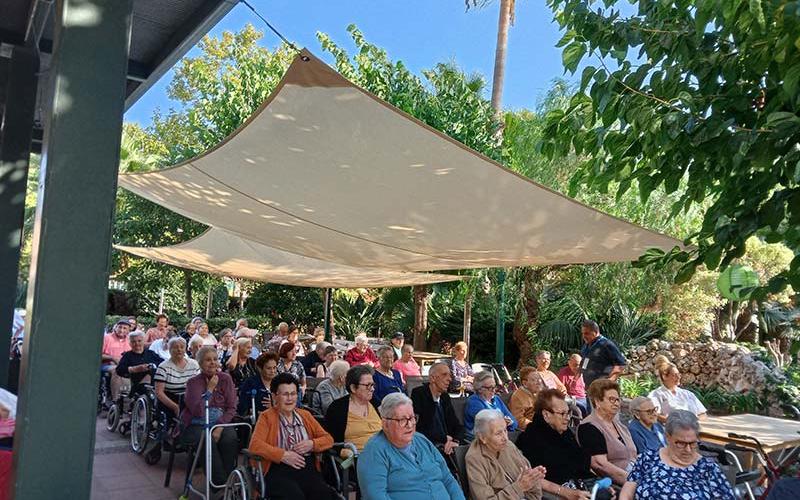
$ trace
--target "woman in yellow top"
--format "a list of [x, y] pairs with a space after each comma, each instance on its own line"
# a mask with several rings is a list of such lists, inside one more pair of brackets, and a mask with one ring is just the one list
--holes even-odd
[[538, 371], [533, 366], [525, 366], [520, 371], [521, 387], [512, 394], [509, 404], [509, 409], [514, 417], [517, 421], [520, 430], [525, 430], [528, 424], [532, 421], [534, 413], [534, 404], [537, 394], [545, 388], [543, 384], [542, 379]]
[[336, 442], [352, 442], [360, 452], [368, 440], [382, 428], [381, 419], [372, 401], [374, 390], [373, 369], [367, 365], [357, 365], [349, 369], [345, 377], [345, 382], [349, 395], [332, 402], [328, 408], [325, 417], [325, 426]]

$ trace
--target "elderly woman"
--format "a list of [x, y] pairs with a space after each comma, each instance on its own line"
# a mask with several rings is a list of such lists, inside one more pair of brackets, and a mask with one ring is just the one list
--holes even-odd
[[230, 374], [236, 387], [239, 387], [242, 382], [248, 378], [257, 375], [259, 371], [255, 363], [255, 360], [250, 357], [252, 346], [252, 340], [247, 337], [241, 337], [235, 341], [231, 355], [225, 367], [227, 372]]
[[256, 416], [265, 410], [271, 408], [273, 404], [270, 388], [271, 382], [277, 374], [277, 367], [279, 360], [278, 355], [272, 352], [262, 353], [257, 360], [256, 358], [255, 364], [259, 372], [255, 375], [244, 380], [239, 387], [239, 399], [237, 409], [237, 414], [241, 416], [246, 416], [251, 414], [253, 401], [255, 400], [255, 404]]
[[[556, 389], [544, 389], [538, 393], [535, 405], [536, 410], [532, 421], [518, 439], [516, 445], [533, 466], [542, 466], [547, 470], [542, 485], [543, 491], [556, 497], [571, 500], [588, 500], [590, 496], [586, 489], [597, 478], [591, 473], [589, 459], [581, 450], [572, 431], [568, 427], [570, 414], [570, 410], [563, 394]], [[597, 498], [609, 498], [609, 492], [601, 492]]]
[[306, 389], [306, 380], [305, 371], [301, 363], [296, 360], [297, 354], [294, 342], [288, 342], [281, 345], [278, 352], [280, 358], [277, 369], [279, 373], [289, 373], [296, 377], [301, 391], [301, 398]]
[[[185, 406], [181, 414], [181, 419], [184, 429], [180, 439], [183, 444], [196, 445], [204, 431], [205, 419], [205, 394], [211, 394], [208, 400], [210, 421], [210, 425], [230, 423], [235, 414], [236, 402], [236, 394], [232, 379], [228, 374], [219, 371], [219, 364], [216, 350], [210, 346], [204, 346], [199, 351], [196, 358], [200, 368], [200, 373], [186, 382]], [[224, 484], [228, 476], [235, 466], [238, 452], [238, 440], [236, 430], [230, 428], [217, 428], [212, 431], [212, 469], [211, 476], [214, 483]]]
[[510, 400], [510, 411], [518, 423], [520, 430], [524, 430], [531, 421], [534, 414], [534, 403], [537, 395], [544, 387], [540, 374], [534, 367], [526, 366], [521, 369], [519, 374], [522, 386], [513, 393]]
[[451, 386], [449, 392], [453, 392], [474, 393], [474, 372], [468, 360], [467, 351], [467, 346], [466, 342], [460, 341], [455, 344], [453, 348], [453, 357], [450, 362], [450, 366], [452, 377]]
[[464, 417], [464, 423], [466, 435], [466, 439], [471, 441], [473, 437], [474, 419], [478, 412], [484, 409], [496, 409], [503, 413], [508, 431], [516, 431], [518, 427], [517, 421], [503, 402], [495, 393], [496, 389], [496, 382], [492, 373], [487, 371], [483, 371], [476, 374], [474, 378], [474, 387], [476, 392], [467, 399]]
[[300, 328], [294, 325], [290, 325], [288, 329], [288, 333], [285, 339], [281, 341], [281, 346], [288, 342], [293, 343], [296, 355], [296, 356], [303, 357], [306, 355], [305, 348], [299, 340], [300, 332]]
[[636, 498], [690, 498], [694, 500], [731, 500], [735, 498], [727, 479], [715, 461], [699, 454], [697, 449], [699, 428], [698, 418], [691, 412], [683, 410], [672, 410], [665, 424], [667, 446], [656, 450], [648, 450], [641, 454], [634, 465], [620, 494], [620, 500], [632, 500]]
[[659, 421], [664, 422], [672, 410], [678, 409], [690, 411], [701, 419], [706, 417], [707, 409], [692, 392], [680, 387], [681, 374], [676, 365], [671, 362], [663, 355], [658, 355], [654, 360], [655, 370], [662, 383], [660, 387], [650, 392], [649, 397], [654, 400], [659, 410]]
[[392, 366], [392, 368], [400, 373], [405, 384], [406, 377], [413, 376], [421, 376], [421, 369], [418, 363], [414, 360], [413, 355], [414, 350], [413, 346], [407, 344], [402, 347], [400, 358], [396, 360]]
[[336, 442], [352, 442], [358, 450], [362, 450], [368, 440], [381, 429], [381, 421], [373, 400], [374, 386], [372, 369], [367, 366], [359, 365], [348, 369], [345, 378], [345, 384], [350, 396], [337, 399], [330, 404], [325, 415], [325, 426]]
[[551, 353], [548, 351], [540, 351], [535, 355], [536, 369], [540, 376], [545, 387], [551, 389], [556, 389], [566, 396], [567, 394], [567, 390], [565, 386], [561, 381], [556, 374], [549, 370], [551, 362]]
[[358, 365], [368, 365], [372, 367], [376, 366], [379, 364], [377, 356], [375, 354], [369, 346], [367, 338], [365, 334], [358, 334], [355, 339], [355, 347], [347, 351], [345, 355], [344, 360], [348, 362], [351, 367]]
[[395, 392], [406, 392], [401, 374], [392, 368], [394, 361], [394, 351], [391, 346], [383, 346], [378, 351], [379, 366], [375, 370], [373, 377], [375, 385], [375, 390], [373, 396], [374, 403], [378, 405], [387, 394]]
[[197, 325], [196, 335], [203, 339], [203, 346], [217, 346], [217, 338], [210, 334], [208, 324], [204, 322], [200, 321]]
[[620, 406], [619, 386], [616, 382], [603, 378], [592, 382], [589, 387], [589, 395], [594, 411], [584, 419], [578, 429], [578, 440], [585, 453], [591, 457], [591, 468], [599, 474], [608, 476], [617, 484], [621, 485], [625, 483], [628, 472], [637, 455], [636, 448], [628, 429], [620, 422], [618, 417]]
[[272, 408], [262, 413], [259, 418], [249, 445], [249, 452], [264, 459], [265, 480], [269, 487], [270, 498], [281, 499], [336, 499], [335, 492], [326, 485], [320, 472], [319, 459], [314, 456], [332, 447], [334, 441], [308, 411], [298, 408], [299, 385], [296, 377], [288, 373], [280, 373], [271, 382], [271, 390], [275, 404]]
[[346, 362], [341, 360], [337, 360], [330, 364], [328, 371], [330, 376], [316, 386], [314, 394], [311, 399], [311, 407], [321, 415], [325, 415], [332, 402], [348, 395], [347, 387], [345, 382], [347, 373], [351, 366]]
[[186, 357], [186, 342], [183, 338], [175, 336], [169, 340], [168, 345], [170, 357], [159, 365], [154, 376], [155, 392], [159, 402], [167, 412], [170, 418], [178, 416], [180, 412], [180, 399], [185, 393], [188, 380], [197, 375], [200, 371], [199, 364], [194, 360]]
[[195, 335], [188, 340], [187, 355], [188, 356], [193, 359], [196, 359], [197, 354], [203, 346], [203, 341], [199, 336]]
[[338, 352], [335, 346], [328, 345], [324, 347], [323, 356], [323, 361], [316, 364], [314, 374], [317, 378], [326, 378], [330, 376], [330, 368], [333, 363], [338, 360]]
[[196, 333], [196, 325], [193, 321], [185, 325], [183, 329], [179, 332], [179, 336], [185, 339], [191, 347], [191, 339]]
[[229, 328], [224, 328], [219, 334], [219, 342], [217, 347], [218, 355], [221, 366], [225, 366], [233, 353], [233, 348], [234, 336], [233, 331]]
[[629, 422], [628, 427], [638, 453], [642, 453], [648, 450], [657, 450], [666, 445], [664, 428], [657, 420], [657, 409], [651, 399], [643, 396], [638, 396], [631, 401], [630, 408], [632, 414], [634, 418]]
[[540, 499], [542, 495], [541, 482], [545, 475], [545, 468], [541, 466], [532, 468], [527, 460], [513, 443], [509, 441], [504, 416], [499, 410], [485, 409], [476, 414], [474, 428], [475, 438], [466, 454], [466, 463], [470, 494], [474, 500], [494, 499], [501, 500]]
[[391, 393], [383, 399], [380, 409], [382, 430], [369, 441], [360, 455], [357, 466], [358, 476], [363, 500], [376, 500], [381, 499], [404, 500], [434, 499], [439, 500], [464, 500], [464, 495], [458, 483], [450, 472], [442, 456], [427, 438], [415, 432], [416, 418], [411, 400], [403, 393]]
[[144, 334], [140, 331], [133, 331], [128, 334], [128, 339], [130, 350], [123, 353], [116, 367], [116, 374], [121, 377], [130, 378], [132, 389], [141, 383], [150, 380], [151, 375], [162, 360], [156, 353], [150, 350], [145, 350]]

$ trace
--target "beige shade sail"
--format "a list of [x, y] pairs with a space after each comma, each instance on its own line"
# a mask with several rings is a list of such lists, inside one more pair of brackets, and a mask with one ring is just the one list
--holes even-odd
[[278, 250], [256, 242], [249, 241], [223, 230], [211, 228], [196, 238], [178, 245], [163, 247], [142, 247], [114, 246], [119, 250], [138, 256], [179, 267], [220, 275], [243, 278], [256, 281], [308, 287], [355, 288], [408, 286], [460, 280], [461, 277], [455, 275], [390, 271], [373, 268], [354, 268]]
[[249, 120], [218, 146], [185, 163], [155, 172], [120, 175], [120, 186], [192, 219], [280, 250], [350, 266], [415, 271], [484, 267], [635, 261], [648, 247], [670, 249], [681, 242], [597, 211], [517, 174], [431, 128], [349, 82], [305, 50], [295, 60], [271, 96]]

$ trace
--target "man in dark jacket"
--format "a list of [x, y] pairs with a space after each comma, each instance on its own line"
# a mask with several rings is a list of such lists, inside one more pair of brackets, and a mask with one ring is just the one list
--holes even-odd
[[436, 363], [429, 370], [429, 382], [414, 389], [411, 394], [415, 414], [419, 416], [416, 430], [424, 435], [437, 446], [441, 445], [446, 455], [450, 455], [464, 437], [464, 428], [456, 415], [449, 395], [447, 391], [452, 378], [449, 368], [446, 363]]

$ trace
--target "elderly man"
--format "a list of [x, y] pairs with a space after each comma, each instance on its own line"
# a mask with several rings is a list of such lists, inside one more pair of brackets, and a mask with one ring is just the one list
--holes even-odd
[[588, 408], [586, 396], [586, 391], [582, 373], [581, 374], [580, 367], [582, 359], [579, 354], [573, 353], [569, 358], [566, 366], [561, 369], [558, 373], [559, 380], [563, 383], [567, 390], [567, 394], [574, 399], [576, 404], [579, 408], [585, 417], [588, 413]]
[[452, 376], [448, 365], [443, 362], [437, 362], [429, 369], [429, 382], [415, 388], [411, 394], [415, 414], [418, 415], [417, 431], [425, 436], [437, 446], [442, 446], [443, 452], [448, 455], [452, 453], [464, 436], [464, 428], [457, 417], [447, 390], [452, 380]]
[[358, 478], [364, 500], [408, 500], [437, 499], [464, 500], [464, 495], [458, 483], [448, 469], [442, 456], [428, 439], [415, 431], [416, 418], [412, 401], [403, 393], [391, 393], [384, 398], [379, 408], [382, 430], [370, 439], [360, 455], [357, 466]]
[[313, 351], [302, 359], [301, 363], [307, 376], [315, 377], [316, 373], [315, 368], [317, 364], [324, 362], [326, 348], [330, 346], [328, 342], [323, 341], [317, 343]]
[[273, 336], [269, 341], [266, 347], [267, 350], [277, 352], [279, 348], [283, 341], [287, 339], [289, 330], [289, 325], [285, 322], [281, 322], [278, 326], [277, 330]]
[[170, 354], [168, 344], [169, 340], [177, 335], [175, 329], [168, 327], [165, 336], [156, 340], [149, 345], [148, 349], [154, 352], [159, 355], [162, 360], [166, 360], [170, 358]]
[[398, 331], [399, 332], [395, 332], [391, 339], [391, 346], [393, 350], [394, 357], [393, 361], [399, 360], [402, 356], [402, 350], [405, 341], [405, 337], [403, 333]]
[[120, 319], [114, 326], [111, 333], [105, 335], [103, 341], [103, 346], [101, 352], [101, 372], [106, 388], [111, 395], [115, 400], [124, 381], [115, 375], [114, 369], [119, 362], [124, 352], [126, 352], [130, 349], [128, 340], [131, 324], [125, 319]]
[[145, 336], [145, 347], [149, 347], [155, 341], [166, 337], [169, 321], [168, 317], [164, 314], [158, 314], [156, 317], [156, 325], [153, 327], [148, 329]]

